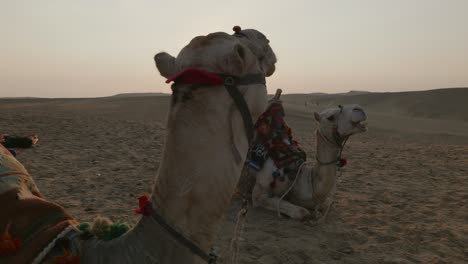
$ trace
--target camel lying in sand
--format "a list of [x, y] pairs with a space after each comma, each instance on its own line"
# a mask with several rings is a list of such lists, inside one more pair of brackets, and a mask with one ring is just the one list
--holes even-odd
[[[168, 115], [164, 152], [151, 197], [141, 211], [144, 215], [133, 229], [121, 236], [109, 241], [98, 240], [95, 236], [84, 240], [73, 227], [77, 222], [59, 206], [42, 198], [32, 179], [22, 165], [0, 146], [0, 196], [2, 207], [0, 211], [0, 232], [6, 230], [4, 234], [0, 234], [0, 244], [5, 250], [0, 252], [0, 263], [42, 263], [50, 261], [60, 242], [62, 247], [67, 242], [65, 255], [79, 257], [79, 263], [208, 263], [214, 263], [213, 255], [208, 254], [223, 214], [229, 203], [242, 169], [248, 149], [249, 140], [246, 136], [253, 125], [249, 120], [255, 120], [265, 108], [267, 95], [265, 77], [274, 74], [276, 58], [264, 34], [252, 29], [242, 30], [237, 27], [233, 35], [220, 32], [194, 38], [175, 58], [165, 52], [155, 55], [155, 62], [161, 75], [175, 82], [172, 86], [172, 101]], [[23, 230], [34, 226], [33, 233]], [[20, 244], [14, 238], [19, 238], [24, 243]]]
[[[337, 164], [340, 160], [344, 145], [350, 136], [367, 131], [367, 127], [363, 123], [367, 118], [364, 109], [358, 105], [352, 104], [324, 110], [320, 113], [315, 112], [314, 116], [319, 125], [316, 133], [317, 139], [316, 162], [313, 168], [302, 163], [292, 174], [286, 176], [283, 169], [278, 170], [271, 158], [266, 160], [261, 170], [257, 171], [249, 168], [249, 173], [253, 173], [256, 178], [252, 193], [252, 202], [254, 206], [266, 208], [291, 217], [295, 219], [318, 218], [327, 214], [331, 203], [336, 186], [337, 172]], [[270, 103], [280, 103], [278, 93]], [[280, 173], [275, 176], [275, 171]]]

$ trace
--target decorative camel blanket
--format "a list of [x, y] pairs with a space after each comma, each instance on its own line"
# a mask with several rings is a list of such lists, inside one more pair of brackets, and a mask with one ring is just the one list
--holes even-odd
[[293, 140], [291, 128], [287, 126], [286, 122], [284, 120], [285, 113], [281, 101], [271, 103], [267, 109], [259, 118], [255, 125], [256, 131], [256, 137], [253, 145], [250, 151], [250, 158], [249, 165], [257, 170], [261, 169], [266, 159], [270, 158], [274, 161], [275, 165], [278, 169], [283, 169], [286, 174], [290, 173], [296, 170], [298, 166], [306, 160], [306, 154], [298, 145], [297, 141]]
[[19, 264], [31, 263], [36, 257], [39, 254], [63, 231], [70, 226], [76, 224], [73, 218], [65, 212], [62, 207], [52, 202], [45, 200], [39, 192], [32, 178], [26, 170], [21, 164], [7, 149], [0, 145], [0, 259], [0, 263]]

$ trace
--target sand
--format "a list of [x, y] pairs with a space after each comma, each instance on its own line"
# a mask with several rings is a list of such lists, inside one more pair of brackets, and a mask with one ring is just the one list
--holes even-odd
[[[278, 218], [275, 213], [260, 209], [250, 209], [243, 232], [240, 250], [240, 263], [273, 263], [277, 264], [332, 263], [468, 263], [468, 186], [468, 117], [463, 102], [468, 101], [467, 89], [447, 90], [420, 92], [420, 96], [407, 94], [374, 94], [364, 93], [329, 96], [284, 95], [287, 118], [295, 136], [307, 153], [310, 160], [314, 160], [315, 146], [313, 111], [328, 105], [343, 103], [361, 103], [369, 111], [369, 132], [351, 138], [343, 153], [349, 163], [340, 177], [334, 205], [324, 224], [312, 226], [287, 218]], [[0, 133], [21, 134], [38, 133], [41, 139], [38, 146], [20, 154], [19, 158], [34, 177], [42, 193], [48, 198], [61, 204], [80, 221], [91, 221], [98, 213], [117, 221], [136, 223], [138, 217], [131, 212], [137, 205], [136, 196], [149, 192], [160, 161], [165, 129], [165, 121], [169, 100], [167, 96], [120, 97], [85, 99], [0, 99]], [[222, 256], [226, 256], [234, 228], [235, 217], [240, 203], [235, 198], [227, 212], [216, 242]], [[407, 97], [419, 98], [416, 108], [412, 107]]]

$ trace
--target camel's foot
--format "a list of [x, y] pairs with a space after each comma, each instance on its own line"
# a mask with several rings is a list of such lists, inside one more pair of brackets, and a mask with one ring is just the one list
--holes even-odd
[[297, 210], [291, 210], [291, 211], [289, 216], [294, 219], [302, 221], [307, 221], [307, 219], [311, 219], [312, 218], [312, 214], [308, 209], [299, 207]]
[[307, 224], [313, 226], [319, 225], [324, 223], [332, 207], [332, 204], [335, 202], [331, 201], [324, 209], [325, 210], [319, 210], [320, 206], [317, 206], [314, 211], [313, 216], [311, 219], [307, 219]]

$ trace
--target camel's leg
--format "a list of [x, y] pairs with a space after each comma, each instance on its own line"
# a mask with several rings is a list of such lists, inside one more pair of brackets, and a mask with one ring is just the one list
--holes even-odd
[[252, 197], [253, 207], [261, 207], [265, 208], [269, 210], [276, 211], [278, 210], [278, 201], [279, 203], [279, 212], [288, 216], [292, 218], [301, 220], [306, 217], [310, 216], [310, 211], [305, 208], [295, 205], [283, 199], [283, 200], [279, 201], [280, 197], [269, 197], [268, 189], [269, 187], [266, 188], [257, 182], [253, 190]]
[[[265, 163], [263, 169], [257, 173], [256, 178], [256, 182], [252, 194], [252, 200], [253, 206], [258, 207], [263, 207], [269, 210], [275, 211], [284, 214], [292, 218], [297, 219], [302, 219], [311, 214], [308, 209], [295, 205], [287, 201], [283, 200], [279, 201], [279, 197], [274, 196], [270, 197], [271, 188], [270, 185], [273, 181], [276, 181], [272, 175], [272, 172], [276, 170], [274, 163], [270, 158]], [[282, 193], [287, 190], [288, 186], [289, 186], [287, 182], [281, 184], [277, 180], [277, 185], [275, 190], [277, 194]], [[278, 201], [279, 203], [279, 209], [278, 206]]]

